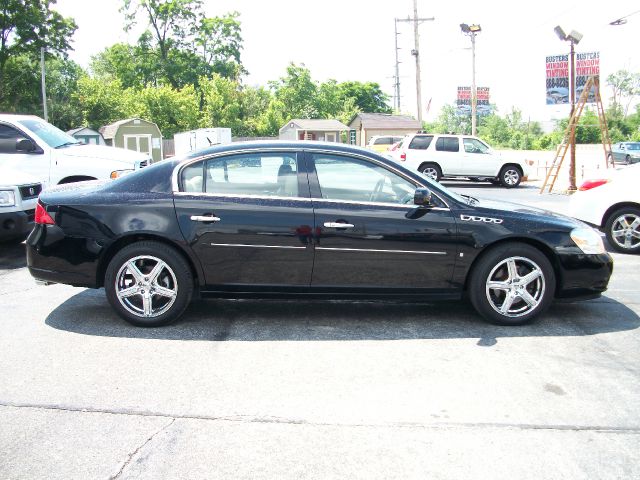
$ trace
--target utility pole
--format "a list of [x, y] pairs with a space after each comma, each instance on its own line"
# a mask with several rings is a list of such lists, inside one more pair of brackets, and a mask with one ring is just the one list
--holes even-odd
[[399, 49], [398, 44], [398, 20], [396, 17], [395, 22], [395, 82], [394, 86], [395, 94], [395, 101], [394, 107], [399, 114], [401, 110], [400, 89], [399, 64], [400, 62], [398, 53]]
[[44, 115], [44, 120], [48, 122], [48, 115], [47, 102], [46, 93], [45, 70], [45, 48], [41, 46], [41, 82], [42, 96]]
[[471, 124], [472, 132], [472, 136], [476, 136], [477, 130], [477, 101], [476, 78], [476, 71], [475, 48], [475, 41], [476, 35], [475, 33], [471, 35], [472, 51], [472, 85], [471, 89], [472, 97], [471, 102], [472, 100], [471, 108], [472, 106], [472, 126]]
[[[577, 190], [576, 181], [576, 145], [575, 136], [576, 130], [575, 126], [578, 121], [574, 121], [572, 124], [570, 136], [570, 157], [569, 180], [569, 191], [574, 192]], [[572, 37], [570, 39], [570, 98], [571, 104], [570, 115], [570, 119], [573, 119], [575, 110], [575, 92], [576, 88], [575, 69], [575, 43]]]
[[414, 14], [413, 18], [409, 17], [406, 19], [396, 19], [400, 22], [413, 22], [414, 30], [414, 48], [410, 53], [415, 57], [416, 65], [416, 86], [417, 108], [417, 114], [418, 120], [422, 125], [422, 111], [421, 88], [421, 74], [420, 67], [419, 44], [419, 33], [418, 28], [420, 23], [426, 21], [433, 21], [435, 17], [425, 18], [419, 18], [417, 10], [417, 0], [413, 0], [414, 8]]

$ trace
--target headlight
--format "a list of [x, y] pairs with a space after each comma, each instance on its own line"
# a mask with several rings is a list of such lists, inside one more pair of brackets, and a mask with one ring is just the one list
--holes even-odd
[[606, 251], [600, 234], [595, 230], [591, 228], [576, 228], [571, 231], [570, 236], [579, 248], [586, 254], [602, 254]]
[[133, 172], [135, 170], [131, 169], [126, 169], [128, 170], [120, 170], [112, 171], [110, 175], [110, 178], [113, 179], [119, 178], [123, 176]]
[[15, 204], [15, 195], [14, 191], [8, 190], [0, 190], [0, 207], [5, 207], [14, 206]]

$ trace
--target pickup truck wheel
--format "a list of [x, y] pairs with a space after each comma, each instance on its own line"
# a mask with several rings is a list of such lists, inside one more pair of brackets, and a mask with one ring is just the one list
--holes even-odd
[[502, 168], [499, 174], [499, 180], [501, 185], [506, 188], [513, 188], [517, 187], [520, 183], [522, 179], [522, 174], [519, 168], [515, 166], [511, 165], [507, 165]]
[[425, 175], [435, 181], [439, 182], [442, 176], [442, 172], [440, 168], [437, 164], [431, 163], [425, 163], [420, 166], [418, 170]]
[[607, 219], [604, 230], [609, 244], [617, 251], [623, 253], [640, 253], [640, 209], [632, 207], [623, 207], [610, 214]]
[[113, 257], [107, 268], [104, 282], [107, 298], [111, 305], [121, 317], [133, 325], [145, 327], [155, 327], [169, 324], [175, 321], [186, 309], [193, 294], [194, 282], [189, 265], [175, 249], [162, 243], [150, 241], [141, 241], [126, 246]]
[[469, 299], [476, 310], [489, 322], [501, 325], [521, 325], [532, 321], [548, 307], [553, 299], [556, 281], [553, 268], [547, 257], [539, 250], [529, 245], [515, 242], [498, 245], [481, 257], [473, 268], [468, 285]]

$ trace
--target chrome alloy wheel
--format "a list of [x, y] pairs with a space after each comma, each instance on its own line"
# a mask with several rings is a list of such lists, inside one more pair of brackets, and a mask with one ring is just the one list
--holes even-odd
[[177, 297], [178, 285], [174, 272], [165, 262], [154, 256], [145, 255], [132, 258], [121, 266], [116, 276], [115, 289], [118, 300], [125, 309], [136, 316], [145, 317], [156, 317], [164, 313], [171, 308]]
[[640, 245], [640, 218], [638, 215], [631, 213], [625, 213], [616, 218], [613, 222], [611, 228], [611, 236], [615, 243], [624, 249], [634, 249]]
[[433, 167], [427, 166], [429, 167], [424, 168], [422, 172], [423, 174], [432, 179], [436, 181], [437, 181], [438, 177], [438, 171]]
[[503, 260], [492, 269], [487, 279], [486, 286], [486, 295], [490, 305], [497, 312], [504, 316], [515, 318], [525, 315], [537, 308], [543, 297], [545, 290], [545, 279], [542, 269], [533, 261], [524, 257], [510, 257]]
[[506, 185], [513, 186], [518, 184], [520, 177], [520, 175], [518, 171], [514, 168], [510, 168], [503, 173], [503, 179]]

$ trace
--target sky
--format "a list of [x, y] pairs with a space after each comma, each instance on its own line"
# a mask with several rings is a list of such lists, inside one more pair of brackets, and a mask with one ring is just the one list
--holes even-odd
[[[637, 0], [615, 0], [596, 2], [592, 0], [480, 1], [461, 0], [437, 2], [418, 0], [418, 17], [435, 19], [423, 22], [419, 28], [422, 86], [422, 109], [425, 120], [433, 120], [443, 105], [455, 102], [457, 87], [471, 84], [471, 41], [460, 30], [460, 23], [480, 24], [483, 30], [476, 38], [476, 85], [490, 88], [491, 101], [503, 115], [515, 107], [522, 111], [525, 119], [541, 121], [546, 128], [553, 128], [552, 119], [568, 116], [567, 106], [549, 106], [545, 104], [545, 56], [568, 53], [569, 44], [559, 40], [552, 30], [558, 24], [566, 31], [576, 30], [584, 35], [576, 52], [600, 51], [601, 79], [620, 69], [640, 72], [640, 56], [637, 49], [637, 35], [640, 28], [640, 12], [630, 16], [626, 25], [610, 26], [609, 22], [640, 10]], [[239, 12], [244, 46], [241, 59], [249, 74], [243, 81], [250, 85], [264, 85], [285, 75], [289, 62], [306, 65], [316, 81], [375, 81], [392, 97], [395, 70], [394, 19], [413, 15], [413, 0], [324, 0], [312, 2], [301, 0], [204, 0], [207, 16], [217, 16], [234, 11]], [[118, 10], [123, 0], [58, 0], [54, 8], [64, 15], [73, 17], [78, 25], [70, 57], [86, 68], [92, 56], [116, 42], [135, 42], [140, 31], [127, 35], [123, 30], [123, 17]], [[398, 23], [402, 112], [416, 116], [415, 59], [410, 53], [414, 47], [413, 24]], [[603, 81], [603, 100], [611, 96]]]

